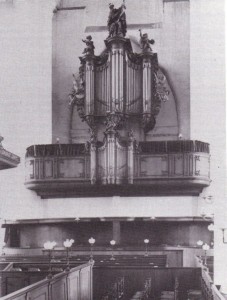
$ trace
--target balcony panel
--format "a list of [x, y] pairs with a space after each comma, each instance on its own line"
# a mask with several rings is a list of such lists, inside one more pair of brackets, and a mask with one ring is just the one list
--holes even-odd
[[[43, 198], [62, 197], [80, 197], [111, 196], [115, 195], [124, 196], [160, 196], [191, 195], [199, 195], [203, 188], [210, 185], [210, 157], [208, 144], [196, 141], [165, 141], [163, 142], [144, 142], [139, 144], [134, 150], [133, 159], [129, 167], [127, 157], [123, 156], [121, 158], [127, 160], [121, 162], [125, 169], [133, 168], [133, 181], [127, 182], [127, 173], [125, 184], [116, 182], [109, 184], [107, 182], [98, 180], [94, 183], [91, 179], [91, 161], [90, 148], [84, 144], [52, 145], [42, 145], [32, 146], [27, 149], [26, 160], [26, 178], [25, 183], [27, 188], [34, 190]], [[118, 162], [116, 162], [116, 170], [118, 170]], [[97, 162], [100, 159], [96, 156]], [[96, 164], [97, 169], [100, 167]]]
[[0, 145], [0, 170], [11, 168], [13, 168], [17, 166], [20, 162], [20, 158], [16, 155], [4, 149], [1, 145], [1, 142]]

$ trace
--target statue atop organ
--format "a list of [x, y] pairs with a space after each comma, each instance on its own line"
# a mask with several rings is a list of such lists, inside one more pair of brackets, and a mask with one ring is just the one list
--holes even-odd
[[109, 34], [108, 39], [109, 37], [118, 36], [125, 36], [127, 31], [126, 16], [125, 11], [126, 7], [124, 1], [120, 8], [114, 8], [114, 4], [110, 3], [109, 6], [110, 11], [107, 23]]

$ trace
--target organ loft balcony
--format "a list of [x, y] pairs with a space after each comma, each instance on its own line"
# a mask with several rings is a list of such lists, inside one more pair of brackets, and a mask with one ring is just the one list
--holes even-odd
[[17, 166], [20, 162], [20, 157], [6, 150], [2, 145], [3, 137], [2, 138], [0, 134], [0, 170], [2, 170], [17, 167]]
[[[106, 157], [106, 160], [99, 155], [95, 157], [96, 161], [92, 161], [93, 157], [91, 147], [86, 144], [59, 144], [30, 146], [27, 150], [26, 157], [26, 179], [25, 184], [27, 188], [36, 191], [37, 194], [43, 198], [63, 197], [108, 196], [119, 195], [123, 196], [176, 195], [198, 195], [202, 189], [210, 184], [210, 164], [209, 145], [199, 141], [171, 141], [149, 142], [142, 142], [137, 145], [125, 145], [117, 141], [117, 153], [113, 169], [108, 172], [108, 168], [102, 167], [108, 164]], [[107, 147], [106, 143], [97, 143], [97, 153], [99, 154]], [[93, 170], [95, 164], [98, 166]], [[126, 159], [121, 158], [125, 155]]]
[[[181, 136], [182, 124], [178, 124], [182, 118], [178, 114], [186, 115], [181, 106], [174, 98], [174, 94], [163, 71], [159, 66], [157, 53], [154, 53], [150, 45], [155, 42], [140, 31], [140, 53], [133, 52], [131, 40], [125, 37], [125, 32], [111, 33], [104, 42], [105, 50], [97, 57], [94, 52], [95, 47], [91, 36], [87, 36], [83, 41], [86, 45], [81, 57], [79, 57], [80, 65], [78, 69], [78, 73], [73, 75], [73, 89], [69, 95], [70, 99], [69, 104], [65, 102], [61, 104], [69, 108], [68, 126], [71, 137], [68, 144], [42, 145], [37, 145], [29, 147], [26, 154], [26, 187], [35, 191], [43, 198], [58, 197], [120, 196], [181, 195], [198, 195], [210, 182], [210, 165], [209, 145], [200, 141], [182, 140], [176, 140], [178, 135]], [[168, 137], [162, 141], [160, 137]]]

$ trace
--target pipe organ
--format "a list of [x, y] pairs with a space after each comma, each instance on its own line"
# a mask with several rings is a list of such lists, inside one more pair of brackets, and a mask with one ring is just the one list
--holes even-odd
[[[114, 184], [133, 183], [134, 158], [135, 144], [131, 124], [133, 123], [138, 131], [142, 128], [144, 132], [143, 141], [146, 134], [154, 128], [155, 124], [155, 119], [161, 107], [161, 103], [164, 98], [160, 91], [161, 90], [159, 81], [160, 73], [158, 66], [157, 54], [150, 51], [142, 51], [142, 53], [133, 53], [130, 40], [121, 36], [110, 37], [105, 41], [106, 49], [100, 56], [95, 56], [93, 43], [90, 36], [86, 43], [87, 47], [83, 52], [85, 55], [80, 58], [81, 63], [79, 75], [76, 81], [77, 83], [71, 96], [71, 106], [76, 105], [81, 119], [88, 124], [91, 134], [90, 144], [91, 162], [91, 183], [110, 184]], [[97, 140], [102, 136], [102, 140]]]

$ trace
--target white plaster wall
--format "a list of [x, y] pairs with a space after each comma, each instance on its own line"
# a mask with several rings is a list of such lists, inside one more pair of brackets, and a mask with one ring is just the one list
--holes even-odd
[[22, 161], [17, 168], [5, 170], [0, 172], [0, 220], [5, 219], [12, 219], [42, 217], [43, 213], [43, 207], [42, 202], [36, 194], [28, 190], [24, 186], [24, 158], [26, 147], [32, 144], [51, 143], [51, 63], [52, 13], [53, 1], [37, 0], [11, 1], [7, 0], [0, 2], [0, 101], [0, 129], [1, 135], [5, 138], [3, 145], [6, 149], [20, 156]]
[[[57, 218], [65, 216], [67, 211], [67, 217], [126, 217], [133, 217], [142, 216], [146, 217], [159, 216], [193, 216], [197, 215], [197, 204], [196, 197], [126, 197], [122, 197], [114, 196], [116, 197], [104, 198], [106, 197], [98, 198], [79, 198], [75, 199], [71, 198], [65, 199], [49, 199], [43, 200], [45, 208], [45, 218], [56, 217]], [[63, 213], [62, 207], [64, 207], [64, 211]]]
[[211, 186], [204, 191], [204, 196], [212, 195], [214, 200], [214, 204], [209, 204], [201, 198], [199, 205], [207, 212], [214, 211], [216, 228], [215, 233], [214, 265], [215, 281], [216, 284], [221, 284], [223, 289], [227, 293], [227, 260], [226, 256], [227, 250], [227, 245], [222, 243], [222, 237], [220, 228], [227, 227], [227, 212], [226, 189], [226, 132], [225, 128], [226, 120], [225, 67], [225, 29], [224, 31], [225, 4], [224, 0], [217, 1], [213, 0], [191, 0], [191, 63], [190, 67], [191, 77], [191, 134], [192, 138], [202, 140], [210, 143], [211, 153], [211, 177], [212, 181]]

